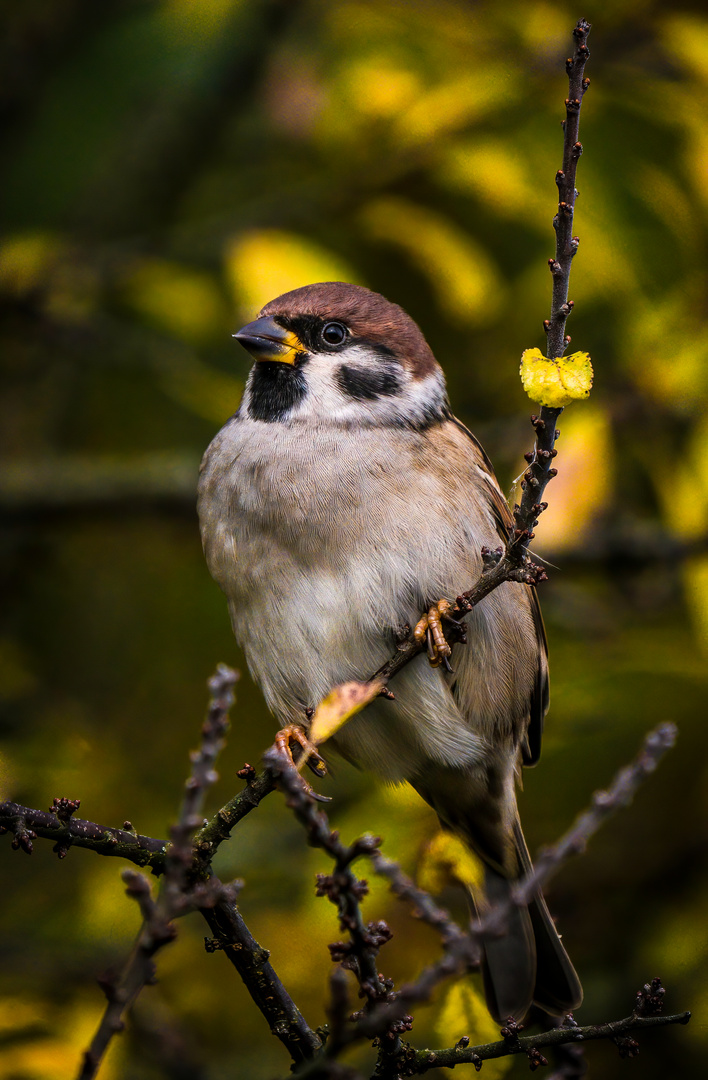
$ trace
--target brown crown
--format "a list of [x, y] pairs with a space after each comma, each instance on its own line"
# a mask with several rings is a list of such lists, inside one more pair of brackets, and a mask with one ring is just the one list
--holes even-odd
[[279, 296], [264, 306], [258, 316], [285, 316], [312, 315], [327, 319], [340, 320], [348, 327], [354, 337], [360, 337], [374, 344], [382, 344], [393, 350], [402, 362], [408, 366], [415, 378], [423, 378], [437, 368], [437, 362], [418, 325], [401, 307], [389, 301], [379, 294], [358, 285], [340, 282], [325, 282], [305, 286]]

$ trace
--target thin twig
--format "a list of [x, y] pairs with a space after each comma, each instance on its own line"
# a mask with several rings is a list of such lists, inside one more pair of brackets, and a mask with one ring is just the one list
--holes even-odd
[[685, 1025], [690, 1021], [691, 1012], [685, 1012], [673, 1015], [644, 1017], [633, 1014], [620, 1020], [598, 1025], [557, 1027], [543, 1033], [474, 1046], [463, 1047], [457, 1046], [441, 1050], [409, 1050], [402, 1055], [399, 1076], [421, 1075], [434, 1068], [452, 1068], [462, 1064], [478, 1065], [485, 1060], [520, 1054], [564, 1044], [602, 1039], [615, 1040], [628, 1032], [675, 1024]]
[[[546, 507], [543, 497], [547, 483], [558, 473], [552, 463], [557, 454], [555, 443], [559, 435], [556, 424], [563, 409], [542, 406], [540, 413], [530, 418], [536, 434], [535, 446], [525, 456], [528, 463], [521, 482], [521, 500], [513, 509], [513, 522], [505, 548], [500, 547], [495, 551], [482, 549], [483, 573], [474, 585], [459, 596], [450, 614], [456, 620], [470, 611], [502, 583], [509, 581], [537, 584], [546, 579], [546, 571], [529, 557], [528, 550], [540, 515]], [[582, 19], [574, 29], [575, 52], [566, 65], [569, 76], [569, 96], [566, 100], [563, 167], [556, 175], [560, 196], [554, 227], [556, 231], [556, 255], [549, 263], [553, 278], [551, 318], [543, 324], [548, 334], [547, 355], [554, 358], [561, 356], [570, 339], [565, 336], [565, 324], [573, 305], [567, 298], [571, 262], [580, 241], [572, 233], [577, 162], [582, 151], [578, 138], [581, 101], [589, 82], [584, 76], [584, 65], [590, 55], [586, 42], [591, 25]], [[426, 647], [409, 636], [371, 678], [389, 681]], [[446, 635], [450, 642], [464, 640], [464, 627], [446, 623]]]
[[212, 906], [200, 910], [215, 936], [212, 940], [204, 940], [208, 952], [221, 951], [236, 969], [252, 999], [267, 1021], [273, 1034], [281, 1041], [296, 1063], [309, 1059], [322, 1045], [320, 1038], [309, 1026], [287, 992], [269, 961], [269, 952], [261, 947], [249, 931], [234, 900], [223, 896]]
[[193, 839], [194, 861], [194, 870], [202, 868], [206, 871], [221, 843], [229, 839], [232, 829], [246, 816], [253, 811], [268, 794], [275, 790], [275, 781], [271, 773], [267, 771], [257, 774], [254, 768], [247, 764], [237, 774], [246, 781], [246, 787], [217, 811], [206, 824], [196, 832]]
[[588, 841], [613, 813], [630, 804], [643, 782], [653, 773], [664, 756], [675, 744], [678, 732], [674, 723], [663, 723], [648, 734], [635, 760], [619, 771], [608, 789], [596, 792], [593, 796], [591, 807], [579, 816], [573, 825], [556, 844], [541, 850], [536, 860], [534, 870], [513, 889], [514, 902], [522, 906], [526, 906], [535, 894], [570, 856], [584, 852]]
[[577, 165], [584, 148], [578, 140], [581, 104], [590, 81], [584, 77], [585, 64], [590, 55], [586, 40], [592, 26], [584, 19], [580, 19], [573, 32], [575, 46], [573, 56], [565, 62], [569, 78], [569, 95], [565, 103], [567, 116], [563, 122], [564, 136], [563, 164], [556, 174], [559, 199], [558, 210], [553, 222], [556, 235], [556, 251], [554, 259], [548, 260], [553, 279], [551, 318], [543, 324], [547, 334], [547, 357], [560, 358], [570, 340], [565, 334], [566, 321], [574, 305], [568, 301], [569, 278], [572, 260], [578, 250], [579, 238], [573, 235], [573, 220], [575, 204], [578, 193], [575, 187]]
[[[211, 861], [220, 844], [229, 837], [232, 828], [275, 788], [274, 777], [266, 771], [258, 776], [250, 764], [238, 771], [247, 786], [215, 814], [191, 839], [192, 827], [202, 820], [198, 813], [206, 787], [214, 780], [213, 763], [225, 733], [235, 674], [222, 666], [210, 683], [212, 699], [202, 734], [202, 746], [193, 756], [192, 774], [186, 785], [179, 823], [172, 832], [172, 842], [136, 834], [128, 821], [121, 831], [71, 816], [80, 803], [56, 798], [51, 812], [44, 812], [12, 803], [0, 803], [0, 830], [13, 833], [13, 846], [32, 853], [32, 842], [37, 836], [55, 841], [55, 849], [62, 858], [71, 846], [84, 847], [104, 855], [123, 857], [142, 866], [149, 866], [154, 874], [174, 878], [169, 897], [170, 919], [180, 916], [198, 907], [215, 937], [208, 943], [209, 951], [222, 950], [237, 970], [250, 995], [295, 1062], [306, 1060], [321, 1046], [321, 1039], [307, 1024], [268, 961], [268, 953], [254, 940], [235, 903], [235, 888], [223, 886], [211, 873]], [[85, 1080], [94, 1075], [113, 1035], [123, 1027], [123, 1014], [152, 975], [152, 958], [157, 950], [173, 938], [174, 928], [152, 899], [148, 882], [140, 874], [124, 874], [129, 894], [140, 903], [145, 922], [128, 961], [117, 981], [103, 981], [108, 1003], [103, 1020], [83, 1064], [82, 1076]]]
[[158, 874], [164, 871], [167, 840], [141, 835], [133, 831], [131, 823], [127, 821], [122, 829], [101, 825], [87, 820], [72, 818], [67, 821], [60, 820], [56, 814], [23, 806], [13, 802], [1, 802], [0, 807], [0, 832], [11, 832], [26, 836], [25, 842], [16, 845], [31, 854], [31, 840], [37, 837], [55, 841], [55, 850], [62, 858], [71, 846], [89, 849], [99, 854], [124, 858], [141, 867], [149, 867]]
[[369, 1008], [374, 1002], [387, 1000], [390, 988], [378, 973], [376, 957], [380, 948], [392, 937], [388, 926], [383, 922], [364, 924], [359, 904], [368, 891], [367, 883], [357, 878], [350, 867], [355, 860], [376, 850], [381, 841], [378, 837], [362, 836], [347, 847], [341, 842], [338, 832], [332, 831], [325, 813], [315, 800], [309, 786], [303, 779], [287, 753], [275, 744], [264, 754], [264, 762], [286, 796], [286, 803], [306, 829], [310, 843], [325, 850], [336, 864], [332, 875], [318, 875], [317, 891], [319, 895], [327, 896], [337, 907], [341, 929], [349, 935], [349, 942], [338, 942], [330, 946], [332, 957], [354, 972]]
[[174, 939], [176, 932], [171, 922], [163, 917], [151, 895], [150, 884], [144, 876], [136, 871], [126, 870], [122, 876], [127, 886], [126, 893], [138, 903], [143, 919], [143, 925], [134, 946], [130, 957], [117, 980], [105, 979], [100, 982], [107, 998], [107, 1004], [99, 1026], [83, 1057], [78, 1080], [92, 1080], [96, 1075], [113, 1036], [124, 1029], [123, 1017], [144, 986], [154, 978], [153, 955], [164, 945]]
[[192, 860], [191, 836], [201, 820], [199, 815], [207, 788], [218, 778], [212, 766], [223, 745], [228, 725], [228, 711], [233, 702], [233, 688], [238, 675], [223, 664], [209, 682], [211, 698], [206, 720], [202, 727], [200, 749], [191, 755], [192, 769], [186, 784], [178, 821], [171, 831], [172, 842], [166, 854], [164, 886], [157, 900], [153, 900], [149, 881], [136, 871], [128, 870], [123, 875], [128, 895], [138, 903], [144, 921], [130, 957], [117, 979], [105, 979], [102, 984], [108, 1000], [102, 1019], [81, 1064], [78, 1080], [94, 1080], [112, 1037], [123, 1028], [123, 1016], [140, 992], [154, 977], [153, 955], [177, 935], [172, 920], [196, 907], [207, 908], [224, 899], [234, 900], [234, 887], [223, 887], [217, 880], [199, 882], [190, 888], [187, 878]]
[[[496, 906], [481, 920], [472, 923], [468, 933], [460, 929], [430, 896], [409, 880], [396, 864], [384, 858], [375, 846], [367, 853], [375, 871], [388, 879], [395, 894], [413, 905], [415, 913], [440, 933], [444, 947], [443, 955], [434, 963], [426, 967], [414, 981], [394, 991], [355, 1018], [355, 1022], [339, 1031], [336, 1044], [327, 1043], [322, 1054], [297, 1074], [306, 1077], [328, 1076], [328, 1064], [343, 1047], [361, 1039], [376, 1039], [409, 1016], [409, 1010], [417, 1003], [428, 1000], [436, 987], [447, 978], [479, 966], [479, 941], [488, 935], [505, 932], [511, 903], [525, 905], [569, 856], [583, 851], [588, 841], [613, 812], [629, 804], [640, 786], [653, 772], [666, 752], [674, 745], [676, 734], [674, 725], [664, 723], [647, 736], [635, 761], [619, 771], [607, 790], [595, 793], [591, 806], [555, 844], [542, 852], [532, 873], [519, 883], [509, 904]], [[300, 804], [307, 799], [321, 830], [330, 830], [324, 812], [316, 807], [304, 786], [298, 791], [297, 804], [291, 796], [289, 804], [310, 830], [309, 819], [303, 816]], [[660, 1008], [663, 994], [652, 984], [639, 993], [635, 1014], [646, 1016]], [[396, 1054], [388, 1054], [388, 1063], [379, 1062], [379, 1076], [407, 1075], [402, 1064], [408, 1060], [408, 1052], [399, 1046]], [[562, 1029], [560, 1036], [550, 1032], [550, 1042], [528, 1043], [528, 1048], [575, 1041], [574, 1029]], [[291, 763], [282, 762], [279, 783], [287, 789], [299, 775]], [[490, 1044], [495, 1052], [485, 1050], [486, 1056], [502, 1056], [494, 1047], [504, 1044]], [[455, 1064], [474, 1060], [470, 1055], [453, 1059]], [[596, 1038], [607, 1037], [605, 1026]], [[423, 1056], [415, 1056], [415, 1062], [423, 1063]], [[414, 1055], [433, 1053], [410, 1051]], [[479, 1051], [476, 1046], [468, 1054]]]
[[[14, 846], [28, 853], [32, 852], [32, 840], [38, 837], [55, 842], [55, 850], [62, 859], [71, 847], [85, 848], [101, 855], [127, 859], [142, 868], [150, 868], [155, 875], [162, 875], [165, 869], [169, 841], [136, 833], [131, 822], [125, 821], [123, 828], [117, 828], [78, 818], [61, 818], [53, 811], [46, 812], [7, 801], [0, 803], [0, 833], [12, 832], [17, 842]], [[259, 805], [260, 801], [275, 789], [273, 777], [266, 771], [258, 774], [248, 765], [238, 773], [246, 780], [246, 787], [223, 806], [194, 834], [192, 873], [206, 876], [211, 861], [221, 843], [228, 839], [234, 826]]]

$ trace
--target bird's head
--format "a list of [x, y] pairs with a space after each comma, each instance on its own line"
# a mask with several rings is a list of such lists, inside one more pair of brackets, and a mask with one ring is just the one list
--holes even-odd
[[328, 282], [305, 286], [270, 301], [254, 320], [234, 335], [256, 361], [249, 378], [241, 410], [254, 420], [266, 422], [310, 422], [368, 426], [388, 424], [423, 428], [446, 416], [447, 400], [443, 374], [418, 326], [401, 308], [366, 288], [346, 283]]

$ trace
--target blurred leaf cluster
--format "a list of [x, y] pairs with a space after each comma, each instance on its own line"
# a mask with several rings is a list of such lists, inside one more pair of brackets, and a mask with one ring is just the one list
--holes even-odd
[[[542, 596], [551, 647], [552, 703], [542, 763], [527, 779], [521, 811], [532, 848], [555, 836], [660, 718], [679, 722], [680, 747], [631, 809], [555, 882], [549, 899], [586, 986], [585, 1022], [628, 1013], [636, 987], [658, 973], [668, 987], [669, 1008], [694, 1008], [693, 1025], [648, 1039], [639, 1063], [619, 1063], [612, 1047], [593, 1047], [598, 1075], [697, 1075], [707, 1046], [706, 803], [708, 596], [708, 335], [705, 256], [708, 228], [708, 17], [698, 1], [620, 0], [578, 11], [553, 0], [336, 0], [40, 0], [3, 6], [2, 87], [4, 199], [0, 251], [2, 587], [0, 693], [3, 703], [2, 796], [42, 808], [56, 795], [82, 798], [81, 814], [114, 825], [129, 817], [141, 832], [165, 835], [204, 702], [204, 680], [219, 659], [239, 663], [222, 599], [203, 566], [193, 505], [199, 456], [217, 428], [235, 410], [249, 364], [229, 335], [279, 292], [316, 280], [342, 279], [364, 283], [403, 305], [419, 321], [446, 371], [455, 412], [480, 435], [509, 491], [530, 437], [517, 367], [524, 348], [541, 347], [551, 292], [548, 271], [569, 34], [579, 14], [592, 20], [591, 88], [583, 106], [576, 229], [582, 241], [571, 279], [573, 347], [589, 351], [596, 370], [592, 400], [563, 416], [557, 477], [538, 534], [538, 552], [557, 566]], [[74, 850], [62, 863], [39, 843], [31, 860], [3, 845], [0, 1080], [38, 1080], [71, 1074], [102, 1007], [93, 977], [125, 953], [138, 922], [112, 861]], [[270, 1078], [287, 1066], [224, 958], [203, 954], [198, 920], [188, 920], [104, 1069], [105, 1078]], [[313, 873], [322, 866], [274, 796], [243, 824], [222, 858], [221, 874], [246, 877], [243, 913], [312, 1025], [322, 1022], [334, 913], [313, 894]], [[346, 837], [367, 829], [385, 836], [385, 852], [428, 877], [463, 918], [454, 879], [460, 859], [438, 840], [434, 815], [408, 790], [386, 790], [340, 763], [323, 786], [334, 798], [332, 818]], [[415, 1020], [417, 1045], [491, 1037], [470, 984], [446, 992]], [[269, 744], [273, 727], [256, 689], [245, 680], [216, 798], [233, 793], [235, 771]], [[437, 943], [375, 884], [368, 908], [397, 932], [381, 960], [396, 979], [411, 975]]]

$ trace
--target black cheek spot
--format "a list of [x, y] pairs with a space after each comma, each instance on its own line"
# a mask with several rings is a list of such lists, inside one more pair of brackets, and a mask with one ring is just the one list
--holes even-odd
[[402, 384], [397, 373], [389, 368], [383, 368], [370, 370], [342, 365], [335, 374], [335, 380], [340, 389], [350, 397], [356, 400], [373, 400], [380, 396], [392, 396], [399, 392]]

